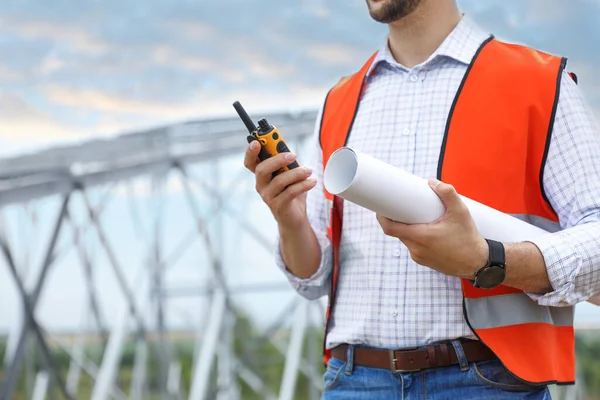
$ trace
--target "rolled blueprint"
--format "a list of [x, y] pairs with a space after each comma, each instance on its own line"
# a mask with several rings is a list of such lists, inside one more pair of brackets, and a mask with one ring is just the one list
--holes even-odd
[[[324, 174], [324, 186], [330, 193], [395, 221], [409, 224], [434, 222], [445, 214], [445, 205], [428, 184], [427, 180], [409, 173], [368, 155], [344, 146], [332, 154], [326, 166]], [[479, 232], [483, 237], [504, 242], [516, 242], [534, 239], [550, 233], [542, 229], [459, 194], [470, 211]]]

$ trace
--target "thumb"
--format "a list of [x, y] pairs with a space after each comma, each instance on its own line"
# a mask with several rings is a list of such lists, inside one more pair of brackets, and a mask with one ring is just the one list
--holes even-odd
[[463, 204], [458, 194], [455, 189], [452, 185], [441, 182], [435, 178], [431, 178], [428, 182], [430, 186], [442, 201], [446, 207], [447, 211], [456, 211]]

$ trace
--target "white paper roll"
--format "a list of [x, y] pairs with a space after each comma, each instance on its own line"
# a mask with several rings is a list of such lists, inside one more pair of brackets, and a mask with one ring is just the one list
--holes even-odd
[[[445, 205], [430, 187], [427, 180], [416, 176], [370, 156], [347, 147], [343, 147], [332, 154], [324, 170], [324, 186], [331, 193], [351, 202], [396, 221], [409, 224], [434, 222], [445, 214]], [[528, 241], [549, 233], [542, 229], [468, 198], [460, 195], [470, 211], [479, 232], [483, 237], [504, 242]]]

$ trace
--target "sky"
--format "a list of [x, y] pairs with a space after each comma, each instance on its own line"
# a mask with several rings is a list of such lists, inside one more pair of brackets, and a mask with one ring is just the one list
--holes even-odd
[[[55, 0], [4, 0], [0, 5], [0, 154], [102, 135], [109, 135], [161, 124], [212, 115], [231, 115], [231, 99], [242, 99], [250, 110], [313, 108], [320, 104], [326, 91], [340, 76], [355, 71], [385, 38], [386, 27], [370, 20], [363, 0], [291, 0], [284, 2], [269, 0], [171, 1], [167, 0], [85, 1]], [[484, 29], [502, 39], [528, 44], [570, 58], [570, 68], [580, 73], [582, 87], [595, 109], [600, 108], [600, 81], [594, 73], [600, 54], [595, 45], [600, 38], [597, 21], [600, 10], [599, 0], [491, 0], [487, 1], [461, 0], [458, 5]]]
[[[355, 72], [386, 38], [386, 27], [371, 20], [363, 0], [220, 0], [216, 1], [132, 0], [34, 0], [3, 0], [0, 4], [0, 156], [19, 153], [95, 137], [105, 137], [171, 123], [216, 116], [234, 116], [231, 102], [239, 99], [250, 112], [316, 109], [322, 102], [327, 91], [340, 77]], [[600, 78], [596, 72], [600, 61], [600, 0], [460, 0], [460, 8], [481, 27], [500, 39], [525, 44], [569, 58], [568, 70], [576, 72], [589, 105], [600, 118]], [[83, 309], [71, 312], [59, 311], [73, 306], [73, 298], [83, 299], [82, 279], [74, 258], [67, 258], [53, 276], [40, 311], [45, 323], [55, 327], [75, 326]], [[125, 196], [115, 193], [105, 220], [126, 267], [140, 264], [145, 242], [126, 239], [136, 234], [124, 227], [130, 205]], [[232, 278], [244, 283], [261, 275], [266, 282], [283, 282], [268, 253], [258, 251], [230, 222], [226, 229], [248, 248], [230, 256], [230, 264], [243, 264], [253, 269], [232, 269]], [[0, 331], [13, 324], [17, 315], [14, 288], [0, 263]], [[170, 207], [173, 235], [167, 235], [173, 248], [179, 233], [191, 228], [181, 202], [180, 185], [174, 184], [175, 196]], [[172, 270], [174, 281], [201, 280], [202, 275], [189, 275], [204, 255], [200, 246]], [[105, 288], [114, 288], [116, 284], [106, 260], [98, 256], [100, 280]], [[254, 296], [248, 301], [255, 311], [273, 304], [272, 296]], [[48, 199], [43, 206], [47, 230], [57, 199]], [[109, 314], [117, 308], [119, 296], [107, 295], [103, 301]], [[23, 211], [13, 207], [10, 218], [15, 226], [23, 222]], [[254, 199], [255, 213], [268, 220], [267, 210]], [[274, 224], [261, 222], [261, 226], [272, 236]], [[196, 303], [188, 299], [186, 313], [195, 312]], [[136, 268], [130, 267], [126, 275], [134, 282]], [[280, 305], [292, 295], [284, 293], [275, 304]], [[600, 317], [593, 309], [583, 307], [584, 313]], [[251, 186], [244, 194], [252, 196]], [[151, 201], [142, 195], [141, 202]]]

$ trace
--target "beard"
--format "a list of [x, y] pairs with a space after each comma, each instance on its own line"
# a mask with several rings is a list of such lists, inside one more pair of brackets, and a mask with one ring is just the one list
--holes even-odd
[[382, 23], [390, 23], [396, 21], [405, 17], [413, 12], [421, 2], [423, 0], [380, 0], [383, 4], [374, 5], [372, 0], [366, 0], [371, 17], [376, 21]]

